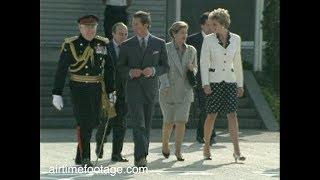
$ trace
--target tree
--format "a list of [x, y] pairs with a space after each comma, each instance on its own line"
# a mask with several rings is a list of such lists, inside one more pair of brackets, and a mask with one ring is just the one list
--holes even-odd
[[280, 65], [279, 50], [280, 50], [279, 43], [279, 27], [280, 23], [279, 14], [280, 6], [279, 0], [266, 0], [265, 3], [265, 8], [263, 13], [264, 17], [263, 22], [262, 20], [263, 34], [263, 38], [265, 42], [266, 40], [266, 45], [264, 57], [266, 61], [265, 74], [269, 76], [274, 89], [277, 92], [279, 92]]

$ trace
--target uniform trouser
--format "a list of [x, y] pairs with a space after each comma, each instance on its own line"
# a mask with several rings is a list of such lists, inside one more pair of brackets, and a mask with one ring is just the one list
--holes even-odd
[[[124, 140], [126, 129], [126, 122], [125, 117], [127, 110], [126, 104], [124, 99], [118, 99], [116, 105], [115, 110], [116, 108], [117, 115], [116, 117], [109, 120], [109, 124], [107, 128], [105, 136], [108, 136], [110, 133], [112, 128], [113, 132], [112, 153], [112, 156], [119, 155], [121, 154], [123, 147]], [[100, 123], [97, 129], [96, 138], [96, 142], [100, 145], [102, 141], [105, 127], [106, 123], [107, 120], [105, 120], [101, 123]], [[104, 138], [104, 142], [106, 142], [106, 138]]]
[[154, 103], [147, 104], [135, 103], [128, 103], [128, 108], [130, 117], [131, 117], [130, 121], [132, 121], [128, 124], [132, 125], [133, 132], [134, 150], [134, 160], [138, 160], [144, 157], [147, 157], [149, 148], [150, 138], [150, 132], [153, 114], [154, 114]]
[[77, 151], [76, 159], [80, 159], [79, 158], [82, 160], [85, 159], [89, 159], [90, 161], [90, 141], [92, 132], [92, 128], [88, 127], [90, 128], [85, 127], [77, 126], [77, 138], [78, 142]]
[[100, 119], [101, 97], [101, 84], [96, 84], [90, 83], [86, 84], [70, 81], [71, 97], [72, 98], [73, 110], [77, 123], [77, 140], [78, 142], [76, 159], [90, 159], [90, 141], [92, 133], [93, 128], [97, 126]]
[[115, 23], [120, 22], [122, 22], [127, 25], [128, 23], [128, 14], [126, 11], [126, 6], [113, 6], [107, 5], [104, 12], [104, 29], [105, 35], [108, 39], [112, 39], [112, 27]]
[[[199, 120], [197, 130], [197, 137], [203, 138], [204, 136], [204, 125], [207, 115], [205, 108], [205, 101], [206, 96], [202, 88], [198, 88], [196, 89], [195, 90], [195, 94], [197, 98], [197, 103], [196, 103], [200, 111], [199, 116]], [[213, 127], [211, 139], [215, 137], [216, 135], [215, 130]]]

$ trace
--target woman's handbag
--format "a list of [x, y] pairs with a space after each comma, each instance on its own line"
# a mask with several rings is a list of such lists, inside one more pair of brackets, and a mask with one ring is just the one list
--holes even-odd
[[187, 77], [189, 82], [192, 87], [196, 87], [197, 84], [196, 77], [193, 72], [194, 71], [192, 71], [188, 69], [187, 72]]

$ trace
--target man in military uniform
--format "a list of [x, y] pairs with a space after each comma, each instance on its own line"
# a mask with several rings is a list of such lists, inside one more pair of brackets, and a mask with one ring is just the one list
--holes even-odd
[[99, 123], [101, 119], [115, 117], [116, 113], [112, 103], [108, 97], [113, 94], [114, 88], [114, 67], [107, 52], [107, 47], [108, 39], [96, 35], [96, 31], [99, 19], [93, 15], [86, 15], [77, 20], [80, 32], [79, 36], [68, 38], [66, 38], [62, 46], [58, 66], [55, 77], [53, 91], [52, 89], [53, 99], [52, 104], [60, 111], [63, 107], [62, 94], [67, 73], [69, 72], [70, 76], [70, 80], [69, 84], [71, 91], [71, 98], [75, 117], [77, 124], [77, 136], [78, 140], [77, 153], [75, 163], [84, 166], [92, 166], [90, 159], [90, 142], [92, 131]]
[[[125, 101], [125, 94], [124, 92], [125, 80], [121, 78], [119, 73], [116, 69], [115, 80], [115, 84], [117, 95], [117, 100], [115, 105], [117, 116], [111, 120], [107, 128], [106, 136], [109, 135], [112, 128], [113, 131], [113, 136], [112, 151], [111, 160], [118, 162], [128, 162], [128, 160], [121, 155], [121, 151], [122, 151], [125, 134], [126, 128], [126, 123], [125, 116], [127, 113], [127, 107]], [[128, 35], [128, 28], [123, 22], [119, 22], [112, 26], [112, 33], [113, 39], [109, 42], [108, 46], [108, 50], [112, 60], [114, 66], [116, 67], [116, 64], [119, 60], [120, 45], [127, 39]], [[96, 153], [99, 158], [103, 158], [103, 145], [102, 141], [105, 127], [105, 123], [101, 123], [97, 129], [96, 138], [97, 145], [96, 149]], [[104, 139], [106, 143], [106, 137]]]

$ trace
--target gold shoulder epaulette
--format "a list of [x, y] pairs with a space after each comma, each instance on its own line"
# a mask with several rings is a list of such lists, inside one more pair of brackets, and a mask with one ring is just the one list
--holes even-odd
[[79, 36], [72, 36], [74, 37], [65, 38], [65, 43], [69, 43], [79, 38], [77, 37]]
[[109, 39], [104, 37], [98, 36], [94, 37], [99, 40], [104, 41], [106, 44], [109, 43]]
[[79, 37], [77, 36], [72, 36], [74, 37], [65, 38], [65, 39], [61, 47], [60, 54], [62, 52], [64, 48], [66, 43], [69, 43], [77, 39]]

